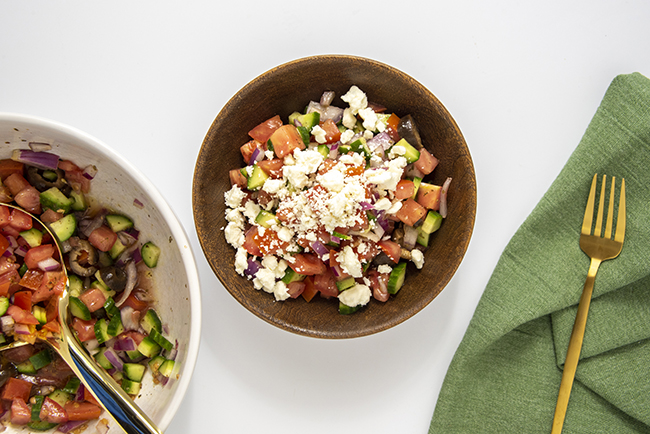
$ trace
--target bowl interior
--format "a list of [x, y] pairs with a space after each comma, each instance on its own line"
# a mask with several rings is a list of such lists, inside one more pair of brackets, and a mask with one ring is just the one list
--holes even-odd
[[[155, 307], [169, 330], [169, 336], [178, 340], [179, 348], [177, 359], [178, 379], [163, 387], [159, 385], [154, 386], [150, 373], [145, 376], [141, 393], [135, 401], [163, 431], [169, 425], [185, 393], [195, 365], [200, 337], [200, 293], [195, 262], [185, 234], [180, 224], [162, 197], [141, 173], [108, 147], [95, 139], [75, 129], [47, 120], [18, 115], [0, 114], [0, 158], [9, 158], [13, 149], [28, 149], [28, 142], [46, 142], [53, 146], [51, 152], [74, 162], [81, 167], [91, 164], [96, 165], [99, 170], [92, 183], [91, 196], [114, 210], [132, 217], [144, 240], [150, 240], [160, 246], [163, 252], [153, 275], [157, 291]], [[110, 422], [111, 432], [122, 432], [116, 423]], [[144, 206], [136, 206], [135, 199], [139, 200]]]
[[[346, 56], [316, 56], [287, 63], [264, 73], [244, 87], [224, 106], [207, 133], [198, 156], [193, 183], [193, 210], [199, 240], [212, 269], [228, 291], [246, 308], [269, 323], [298, 334], [323, 338], [349, 338], [372, 334], [396, 325], [418, 312], [435, 298], [453, 276], [467, 248], [473, 228], [476, 208], [476, 188], [473, 164], [463, 136], [452, 117], [434, 95], [411, 77], [385, 64], [362, 58]], [[244, 165], [239, 147], [250, 139], [246, 133], [261, 122], [277, 114], [285, 121], [290, 113], [302, 110], [310, 100], [318, 101], [324, 90], [336, 91], [335, 105], [344, 106], [339, 97], [355, 84], [368, 95], [368, 100], [382, 105], [399, 116], [413, 115], [425, 145], [441, 162], [427, 180], [440, 186], [449, 175], [453, 178], [449, 192], [449, 216], [433, 239], [433, 244], [426, 252], [424, 269], [418, 270], [409, 262], [406, 283], [397, 296], [383, 304], [372, 299], [368, 306], [353, 315], [338, 315], [336, 303], [316, 297], [308, 304], [302, 298], [276, 303], [272, 295], [254, 289], [251, 282], [237, 274], [234, 269], [234, 249], [226, 243], [222, 228], [226, 226], [224, 192], [230, 189], [228, 170]]]

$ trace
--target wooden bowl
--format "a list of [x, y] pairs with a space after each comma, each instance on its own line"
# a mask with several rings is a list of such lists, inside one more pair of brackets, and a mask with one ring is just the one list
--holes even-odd
[[[225, 288], [246, 308], [262, 319], [285, 330], [306, 336], [322, 338], [353, 338], [380, 332], [401, 323], [423, 309], [442, 291], [456, 271], [467, 249], [474, 225], [476, 208], [476, 182], [472, 159], [462, 134], [451, 115], [434, 95], [417, 81], [399, 70], [373, 60], [350, 56], [324, 55], [299, 59], [274, 68], [251, 81], [224, 106], [207, 133], [199, 153], [195, 169], [192, 195], [194, 219], [200, 244], [212, 269]], [[236, 273], [234, 267], [235, 250], [227, 243], [222, 229], [226, 227], [224, 193], [230, 189], [228, 170], [244, 166], [239, 147], [250, 140], [247, 134], [253, 127], [277, 114], [286, 122], [289, 114], [303, 109], [310, 100], [318, 101], [323, 91], [332, 90], [337, 93], [333, 105], [344, 106], [340, 98], [352, 85], [356, 85], [367, 94], [369, 100], [383, 105], [399, 116], [410, 114], [414, 117], [424, 144], [430, 152], [440, 160], [438, 167], [426, 179], [440, 186], [449, 175], [453, 178], [448, 194], [449, 212], [441, 228], [432, 237], [432, 243], [425, 254], [425, 265], [420, 271], [409, 261], [406, 281], [399, 293], [384, 303], [372, 299], [368, 305], [352, 315], [338, 314], [338, 303], [317, 296], [308, 303], [300, 297], [277, 303], [272, 294], [254, 289], [252, 282]]]

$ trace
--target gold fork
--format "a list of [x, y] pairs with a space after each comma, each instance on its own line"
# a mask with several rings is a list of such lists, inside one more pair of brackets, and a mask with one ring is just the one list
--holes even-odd
[[603, 177], [595, 227], [592, 236], [592, 223], [597, 182], [597, 173], [593, 178], [582, 226], [580, 240], [580, 247], [591, 259], [590, 266], [579, 303], [574, 325], [571, 335], [559, 391], [551, 434], [557, 434], [561, 433], [583, 341], [588, 312], [596, 274], [601, 262], [605, 260], [616, 258], [622, 250], [625, 232], [625, 178], [621, 184], [616, 229], [613, 240], [612, 234], [615, 194], [615, 177], [612, 178], [607, 217], [604, 235], [601, 235], [606, 188], [606, 174]]

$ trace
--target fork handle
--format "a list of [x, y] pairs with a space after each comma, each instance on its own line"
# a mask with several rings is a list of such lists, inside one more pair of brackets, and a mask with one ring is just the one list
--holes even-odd
[[560, 434], [562, 430], [571, 391], [581, 351], [589, 308], [593, 290], [596, 273], [602, 260], [592, 258], [587, 276], [579, 303], [575, 321], [572, 331], [565, 361], [554, 417], [551, 434]]

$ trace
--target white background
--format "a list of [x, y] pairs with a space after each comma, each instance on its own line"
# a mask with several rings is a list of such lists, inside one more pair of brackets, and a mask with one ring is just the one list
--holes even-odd
[[[507, 242], [550, 185], [578, 143], [613, 77], [637, 71], [650, 76], [650, 2], [644, 1], [372, 1], [287, 2], [273, 1], [55, 1], [1, 0], [0, 5], [0, 110], [44, 117], [74, 126], [100, 139], [126, 157], [157, 186], [184, 225], [197, 257], [203, 296], [203, 338], [193, 380], [168, 433], [426, 433], [446, 371], [499, 256]], [[228, 99], [253, 78], [280, 63], [315, 54], [352, 54], [371, 58], [399, 68], [429, 88], [449, 109], [463, 132], [473, 157], [478, 182], [478, 210], [474, 234], [464, 261], [450, 284], [428, 307], [407, 322], [377, 335], [346, 341], [328, 341], [296, 336], [267, 324], [240, 306], [223, 288], [204, 259], [194, 228], [190, 196], [194, 166], [205, 132]]]

